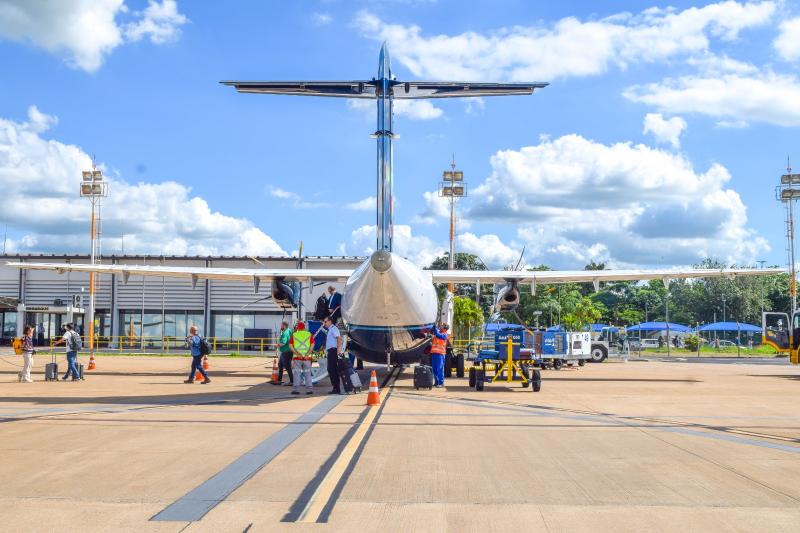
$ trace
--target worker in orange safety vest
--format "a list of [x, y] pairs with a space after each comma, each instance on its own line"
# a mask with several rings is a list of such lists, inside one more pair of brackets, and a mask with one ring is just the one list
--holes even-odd
[[449, 328], [447, 324], [441, 323], [438, 328], [434, 327], [431, 345], [431, 362], [434, 379], [434, 387], [444, 387], [444, 360], [447, 348], [447, 344], [449, 336], [448, 331]]

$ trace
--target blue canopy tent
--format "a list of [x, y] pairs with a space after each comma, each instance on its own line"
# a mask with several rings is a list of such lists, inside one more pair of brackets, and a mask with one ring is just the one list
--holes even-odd
[[[728, 340], [740, 345], [745, 343], [754, 344], [760, 344], [761, 340], [760, 336], [762, 332], [762, 328], [751, 324], [732, 322], [717, 322], [701, 326], [695, 330], [696, 332], [711, 342], [712, 338]], [[706, 332], [705, 336], [701, 335]]]
[[612, 332], [616, 333], [620, 330], [618, 327], [607, 325], [609, 324], [590, 324], [583, 327], [584, 331], [596, 332], [600, 332], [607, 327]]
[[732, 322], [716, 322], [699, 327], [696, 331], [703, 332], [737, 332], [760, 333], [762, 332], [762, 328], [751, 324]]
[[[667, 322], [645, 322], [627, 328], [627, 333], [636, 332], [648, 332], [667, 331]], [[673, 323], [668, 323], [670, 333], [687, 333], [692, 331], [692, 329], [684, 325]]]
[[563, 332], [564, 330], [563, 326], [559, 325], [549, 326], [545, 331], [548, 332]]
[[496, 333], [497, 331], [506, 329], [515, 330], [523, 330], [526, 328], [522, 325], [510, 323], [498, 322], [485, 323], [484, 331], [487, 335], [491, 334], [492, 335]]

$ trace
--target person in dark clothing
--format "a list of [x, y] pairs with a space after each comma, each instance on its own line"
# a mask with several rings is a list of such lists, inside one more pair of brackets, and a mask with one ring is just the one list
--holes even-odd
[[322, 321], [330, 314], [328, 307], [328, 299], [325, 294], [319, 296], [316, 302], [314, 316], [315, 320]]
[[292, 359], [293, 355], [290, 343], [292, 332], [286, 320], [281, 323], [279, 343], [278, 378], [278, 383], [282, 383], [284, 369], [286, 370], [289, 380], [285, 385], [290, 386], [293, 384]]
[[190, 349], [192, 357], [192, 363], [189, 378], [183, 382], [186, 383], [193, 383], [196, 375], [199, 372], [203, 378], [202, 384], [210, 383], [211, 381], [202, 365], [203, 355], [201, 348], [201, 344], [204, 340], [198, 334], [198, 328], [194, 325], [190, 327], [189, 336], [186, 337], [186, 346]]
[[338, 360], [342, 350], [342, 340], [340, 332], [330, 316], [325, 318], [323, 325], [327, 329], [326, 342], [327, 365], [328, 373], [331, 383], [332, 389], [328, 394], [341, 394], [340, 379], [338, 368]]
[[341, 308], [342, 296], [336, 290], [335, 286], [329, 286], [328, 289], [329, 296], [328, 299], [328, 308], [330, 316], [334, 325], [335, 325], [341, 316]]

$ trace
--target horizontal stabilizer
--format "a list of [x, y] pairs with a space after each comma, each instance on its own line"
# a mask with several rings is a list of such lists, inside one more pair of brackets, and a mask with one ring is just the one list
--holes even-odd
[[374, 82], [368, 81], [296, 81], [274, 82], [244, 81], [222, 81], [221, 84], [231, 86], [241, 93], [294, 95], [309, 96], [318, 96], [348, 98], [375, 98], [375, 87]]
[[393, 88], [393, 95], [395, 99], [416, 99], [439, 98], [470, 97], [500, 96], [509, 95], [531, 95], [535, 89], [545, 88], [549, 84], [542, 82], [520, 83], [491, 83], [469, 82], [437, 82], [414, 81], [396, 83]]

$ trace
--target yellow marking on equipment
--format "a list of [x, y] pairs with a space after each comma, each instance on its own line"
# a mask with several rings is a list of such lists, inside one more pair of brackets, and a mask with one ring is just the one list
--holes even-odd
[[[367, 405], [367, 414], [325, 477], [319, 485], [298, 518], [297, 522], [316, 523], [319, 519], [324, 509], [331, 497], [344, 472], [364, 439], [369, 428], [377, 415], [379, 408], [374, 409]], [[382, 406], [386, 395], [397, 379], [397, 374], [392, 380], [380, 393]]]

